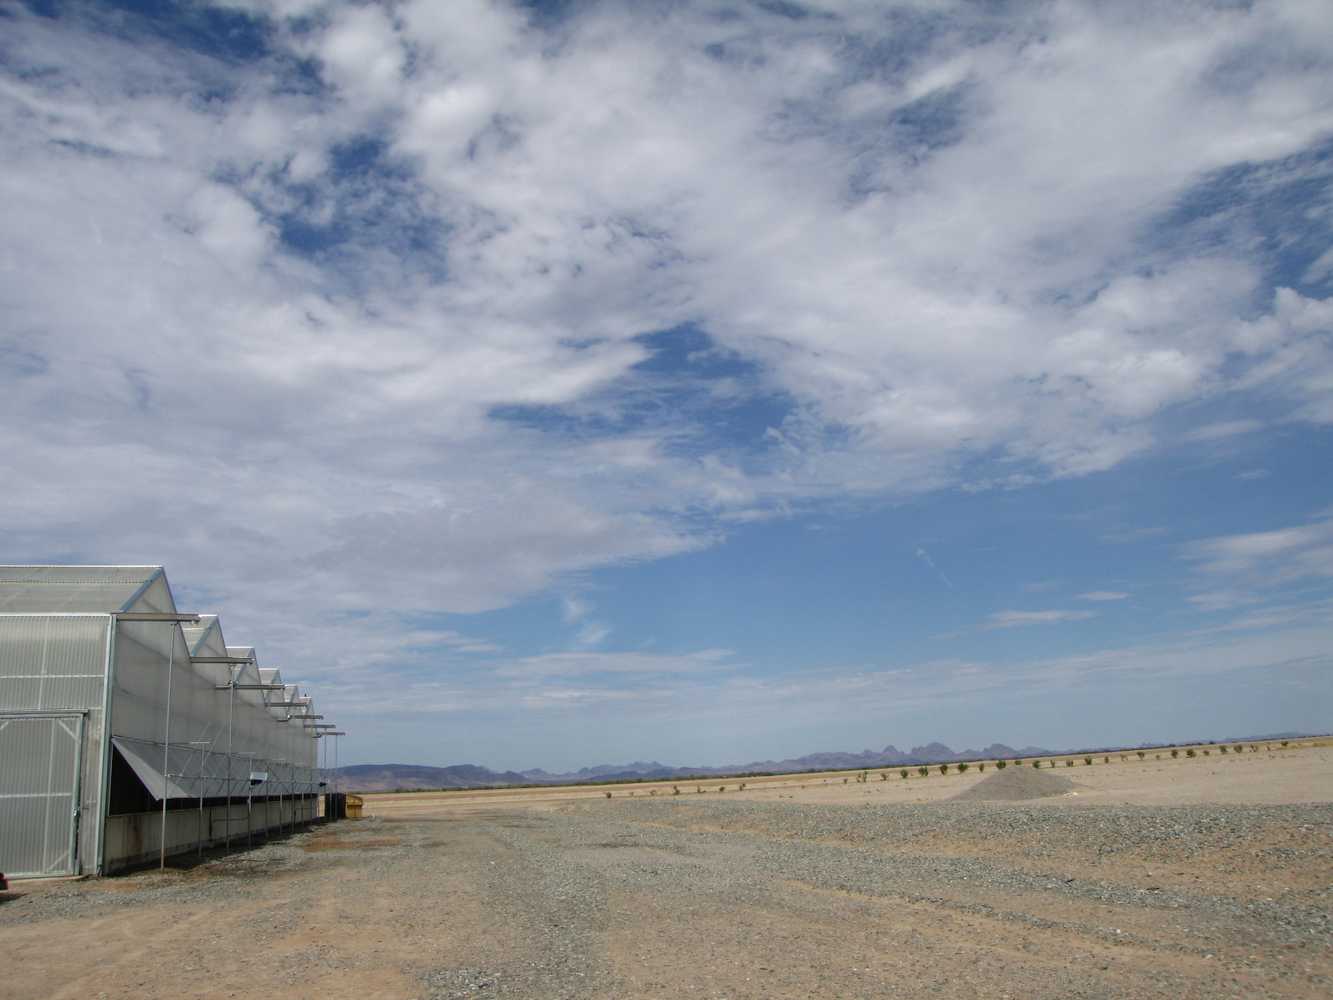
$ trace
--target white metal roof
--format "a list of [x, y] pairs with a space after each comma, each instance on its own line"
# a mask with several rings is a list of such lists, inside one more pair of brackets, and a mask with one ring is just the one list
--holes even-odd
[[218, 615], [201, 615], [198, 624], [182, 624], [182, 631], [191, 654], [195, 654], [207, 643], [210, 633], [216, 631], [221, 632]]
[[110, 613], [128, 610], [162, 572], [161, 566], [104, 566], [0, 565], [0, 613]]

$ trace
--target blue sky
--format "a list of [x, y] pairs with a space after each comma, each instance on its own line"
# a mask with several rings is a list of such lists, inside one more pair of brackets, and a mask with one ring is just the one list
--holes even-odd
[[47, 2], [0, 10], [0, 476], [0, 542], [6, 561], [165, 563], [182, 604], [222, 614], [226, 635], [308, 685], [325, 713], [349, 729], [344, 759], [560, 768], [640, 757], [706, 764], [925, 742], [1069, 745], [1328, 727], [1333, 701], [1333, 24], [1326, 4], [549, 4], [232, 0], [219, 4]]

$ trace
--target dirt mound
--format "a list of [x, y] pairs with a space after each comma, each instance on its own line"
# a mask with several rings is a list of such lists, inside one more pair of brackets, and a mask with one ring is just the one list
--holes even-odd
[[1075, 786], [1069, 779], [1028, 767], [1012, 767], [995, 773], [968, 789], [952, 797], [950, 801], [1020, 801], [1061, 795], [1073, 790]]

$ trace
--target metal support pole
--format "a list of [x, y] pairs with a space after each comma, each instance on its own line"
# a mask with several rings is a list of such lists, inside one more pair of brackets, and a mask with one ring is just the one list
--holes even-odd
[[327, 742], [320, 738], [317, 756], [322, 752], [322, 764], [319, 770], [320, 776], [320, 783], [325, 790], [322, 794], [324, 801], [324, 817], [327, 822], [328, 818], [328, 793]]
[[172, 622], [170, 626], [169, 640], [170, 644], [167, 672], [167, 688], [164, 742], [162, 803], [160, 827], [160, 870], [165, 870], [166, 844], [166, 835], [169, 765], [171, 696], [172, 692], [172, 677], [174, 665], [174, 651], [177, 623]]
[[207, 761], [208, 749], [203, 749], [201, 753], [201, 772], [199, 784], [198, 807], [198, 830], [197, 857], [202, 859], [202, 851], [205, 838], [203, 829], [204, 823], [204, 773], [207, 769]]
[[229, 697], [227, 731], [227, 763], [225, 845], [228, 853], [230, 849], [230, 831], [232, 820], [230, 813], [232, 802], [233, 778], [233, 723], [235, 695], [237, 674], [243, 668], [232, 666], [229, 669]]

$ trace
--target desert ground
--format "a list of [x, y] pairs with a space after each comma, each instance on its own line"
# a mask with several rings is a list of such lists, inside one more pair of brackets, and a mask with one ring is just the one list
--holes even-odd
[[607, 787], [367, 796], [367, 818], [323, 826], [203, 863], [106, 879], [20, 883], [0, 904], [0, 997], [394, 998], [722, 997], [1328, 997], [1333, 986], [1333, 745], [1309, 741], [1196, 754], [1057, 758], [1054, 766], [918, 773], [878, 772], [679, 782]]

